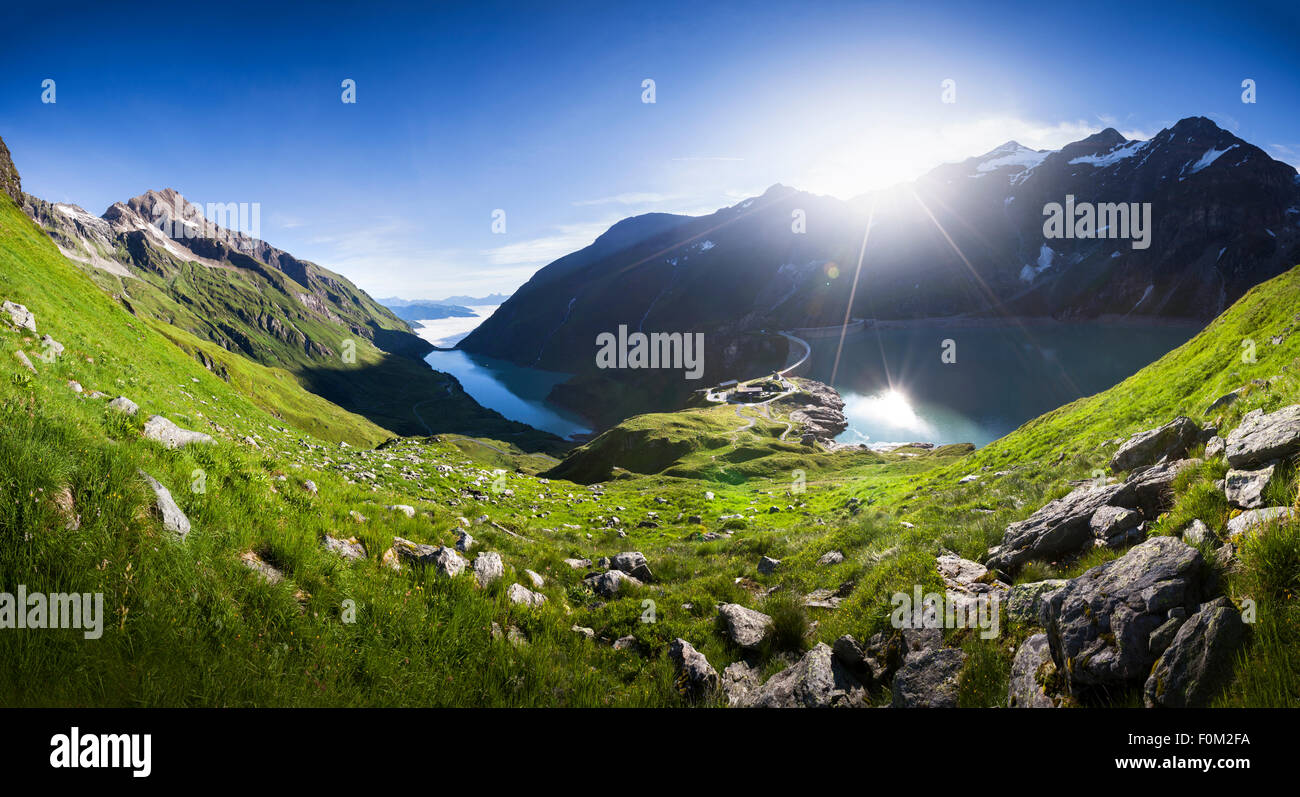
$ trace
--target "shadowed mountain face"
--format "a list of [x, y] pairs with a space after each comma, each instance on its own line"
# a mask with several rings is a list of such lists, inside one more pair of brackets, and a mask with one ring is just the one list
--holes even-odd
[[[15, 171], [11, 183], [25, 212], [47, 232], [65, 256], [84, 265], [95, 282], [133, 313], [180, 329], [262, 364], [285, 369], [309, 390], [396, 433], [410, 435], [452, 432], [506, 439], [527, 449], [563, 450], [563, 441], [479, 406], [451, 376], [433, 371], [421, 360], [433, 347], [413, 333], [407, 323], [340, 275], [261, 240], [210, 221], [202, 209], [173, 190], [155, 191], [113, 205], [99, 218], [74, 205], [48, 202], [20, 192]], [[228, 379], [222, 364], [196, 349], [192, 352], [207, 368]], [[241, 221], [238, 208], [228, 208], [230, 223], [251, 224], [250, 207]]]
[[[725, 347], [747, 332], [835, 324], [843, 320], [869, 217], [872, 223], [852, 312], [855, 317], [903, 319], [965, 315], [1027, 315], [1077, 319], [1119, 314], [1205, 319], [1212, 317], [1252, 286], [1300, 261], [1300, 190], [1296, 170], [1202, 118], [1188, 118], [1146, 141], [1129, 141], [1111, 128], [1055, 151], [1032, 151], [1012, 141], [984, 155], [934, 169], [917, 181], [845, 202], [775, 186], [762, 195], [702, 218], [654, 214], [623, 220], [590, 246], [544, 267], [487, 321], [459, 344], [464, 349], [539, 367], [575, 372], [591, 369], [596, 336], [626, 323], [631, 330], [707, 333], [711, 345]], [[1046, 205], [1126, 205], [1135, 223], [1145, 220], [1143, 203], [1149, 203], [1149, 222], [1132, 229], [1120, 215], [1094, 216], [1087, 227], [1071, 216], [1071, 237], [1045, 236]]]

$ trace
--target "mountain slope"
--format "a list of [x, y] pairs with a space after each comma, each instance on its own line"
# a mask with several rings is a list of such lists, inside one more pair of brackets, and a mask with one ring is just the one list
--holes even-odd
[[[744, 331], [838, 324], [843, 320], [868, 216], [874, 218], [852, 316], [887, 319], [966, 315], [1030, 315], [1072, 319], [1129, 314], [1209, 319], [1253, 286], [1300, 260], [1300, 183], [1295, 170], [1202, 118], [1189, 118], [1145, 141], [1128, 141], [1111, 128], [1053, 152], [1034, 152], [1011, 142], [982, 156], [938, 167], [913, 183], [846, 202], [776, 186], [761, 196], [703, 218], [641, 217], [625, 220], [591, 246], [544, 267], [488, 320], [458, 345], [464, 349], [554, 370], [574, 372], [590, 367], [596, 336], [623, 324], [647, 331], [702, 331], [724, 345]], [[1080, 203], [1150, 203], [1152, 222], [1146, 249], [1125, 238], [1045, 239], [1043, 206], [1069, 197]], [[806, 232], [797, 232], [797, 213], [806, 221]]]
[[[508, 438], [538, 450], [560, 450], [565, 446], [558, 438], [512, 421], [478, 405], [451, 376], [431, 370], [421, 359], [433, 348], [412, 332], [408, 324], [340, 275], [205, 218], [203, 209], [169, 188], [115, 204], [100, 218], [76, 207], [21, 194], [23, 210], [43, 227], [66, 257], [84, 265], [92, 279], [134, 314], [158, 320], [188, 335], [267, 366], [285, 369], [309, 390], [398, 434], [459, 433]], [[200, 360], [211, 365], [212, 357], [196, 347], [189, 347]]]

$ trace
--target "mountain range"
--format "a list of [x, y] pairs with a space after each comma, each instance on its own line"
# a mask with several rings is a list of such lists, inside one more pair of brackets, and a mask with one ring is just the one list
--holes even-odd
[[546, 449], [562, 447], [561, 440], [483, 408], [449, 375], [431, 370], [422, 359], [433, 347], [413, 333], [408, 323], [341, 275], [206, 217], [203, 208], [169, 187], [112, 204], [100, 217], [68, 203], [52, 203], [24, 192], [6, 147], [0, 142], [0, 187], [49, 235], [64, 256], [82, 266], [97, 285], [133, 314], [167, 326], [169, 335], [219, 377], [231, 378], [222, 358], [214, 356], [186, 336], [211, 343], [263, 365], [284, 369], [305, 388], [399, 435], [451, 432], [506, 438], [525, 447]]
[[[1011, 141], [980, 156], [937, 167], [913, 182], [844, 201], [775, 184], [762, 195], [702, 217], [652, 213], [621, 220], [589, 246], [543, 267], [487, 320], [458, 344], [461, 349], [578, 376], [551, 396], [601, 422], [612, 419], [597, 394], [638, 393], [662, 381], [642, 372], [597, 371], [592, 365], [596, 336], [625, 324], [632, 330], [707, 333], [706, 380], [746, 375], [728, 370], [777, 368], [786, 358], [780, 341], [769, 351], [753, 344], [758, 331], [841, 324], [852, 294], [851, 316], [883, 320], [1015, 316], [1077, 320], [1119, 315], [1205, 320], [1214, 316], [1249, 289], [1300, 260], [1300, 180], [1295, 169], [1201, 116], [1182, 120], [1147, 140], [1129, 140], [1111, 127], [1056, 150], [1034, 150]], [[1046, 206], [1067, 203], [1149, 203], [1150, 222], [1145, 243], [1119, 237], [1045, 238]], [[664, 394], [665, 409], [694, 384]], [[857, 290], [852, 289], [860, 253], [863, 261]], [[639, 412], [655, 408], [656, 399], [635, 407]]]

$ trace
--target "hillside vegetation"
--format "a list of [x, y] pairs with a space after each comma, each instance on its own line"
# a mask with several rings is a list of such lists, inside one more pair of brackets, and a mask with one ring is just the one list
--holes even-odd
[[[0, 705], [252, 706], [363, 705], [638, 706], [727, 705], [730, 691], [697, 689], [669, 655], [675, 639], [687, 640], [717, 671], [762, 681], [796, 668], [847, 634], [862, 642], [890, 630], [890, 594], [945, 590], [936, 560], [947, 551], [981, 562], [1007, 528], [1106, 468], [1121, 439], [1184, 414], [1228, 433], [1249, 410], [1300, 403], [1294, 314], [1300, 305], [1300, 269], [1257, 286], [1199, 335], [1117, 387], [1034, 420], [986, 448], [831, 453], [781, 439], [790, 421], [780, 413], [721, 406], [631, 418], [564, 462], [500, 438], [445, 434], [403, 438], [306, 390], [293, 376], [221, 348], [150, 313], [135, 316], [73, 265], [8, 198], [0, 196], [0, 298], [31, 309], [38, 331], [0, 327], [0, 584], [4, 590], [104, 593], [103, 638], [89, 641], [74, 629], [0, 633]], [[1256, 599], [1260, 613], [1217, 705], [1300, 705], [1300, 531], [1284, 523], [1242, 544], [1237, 568], [1221, 573], [1229, 599]], [[1000, 637], [986, 641], [968, 629], [946, 631], [943, 646], [964, 652], [958, 681], [962, 706], [1006, 705], [1012, 657], [1033, 624], [1007, 618]], [[1197, 518], [1220, 538], [1234, 512], [1213, 486], [1227, 467], [1214, 457], [1179, 475], [1170, 507], [1148, 533], [1172, 535]], [[1013, 576], [1017, 583], [1074, 577], [1125, 553], [1101, 547], [1076, 559], [1032, 563]], [[745, 649], [718, 615], [720, 603], [760, 610], [773, 621], [761, 644]], [[216, 441], [168, 449], [141, 433], [155, 413]], [[164, 527], [142, 470], [166, 486], [193, 528], [184, 537]], [[612, 556], [638, 551], [645, 559], [623, 564], [637, 579], [610, 578]], [[1296, 480], [1289, 470], [1269, 496], [1294, 505]], [[864, 702], [881, 706], [893, 698], [887, 685], [868, 682]], [[326, 544], [353, 538], [365, 555], [350, 560]], [[1237, 401], [1206, 416], [1206, 407], [1220, 395], [1245, 385]], [[1105, 704], [1137, 705], [1141, 695], [1130, 691], [1107, 694]], [[105, 406], [119, 394], [140, 405], [135, 416]], [[65, 347], [60, 356], [41, 359], [46, 333]], [[443, 574], [457, 547], [465, 572]], [[1246, 338], [1255, 340], [1255, 363], [1241, 361]]]

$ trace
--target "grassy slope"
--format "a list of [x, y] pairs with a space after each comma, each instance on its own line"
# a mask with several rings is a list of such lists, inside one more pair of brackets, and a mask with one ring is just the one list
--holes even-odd
[[[114, 622], [100, 642], [84, 642], [71, 631], [0, 635], [0, 655], [23, 680], [0, 682], [2, 703], [285, 705], [326, 704], [677, 705], [665, 650], [673, 637], [687, 637], [720, 669], [740, 657], [715, 627], [715, 603], [733, 601], [770, 610], [790, 630], [779, 647], [797, 648], [847, 632], [861, 638], [886, 627], [891, 592], [941, 587], [933, 559], [942, 547], [979, 559], [1005, 528], [1104, 463], [1111, 449], [1100, 443], [1164, 421], [1256, 376], [1283, 375], [1273, 387], [1255, 391], [1227, 413], [1225, 430], [1248, 408], [1300, 401], [1290, 363], [1300, 352], [1300, 336], [1271, 347], [1266, 338], [1289, 325], [1300, 284], [1294, 271], [1254, 290], [1201, 336], [1110, 392], [1061, 408], [972, 455], [954, 448], [917, 456], [812, 455], [776, 440], [785, 427], [779, 417], [757, 418], [749, 430], [731, 407], [633, 419], [625, 431], [670, 440], [709, 440], [642, 466], [653, 475], [614, 471], [601, 489], [529, 475], [555, 467], [555, 459], [524, 453], [504, 442], [452, 436], [397, 441], [372, 451], [268, 431], [281, 425], [240, 394], [247, 382], [217, 380], [160, 334], [104, 297], [9, 206], [0, 208], [0, 296], [29, 304], [42, 327], [69, 346], [62, 361], [27, 379], [9, 354], [0, 359], [0, 497], [0, 584], [26, 583], [30, 589], [103, 590]], [[1243, 573], [1231, 582], [1231, 594], [1259, 596], [1262, 619], [1225, 703], [1292, 705], [1297, 697], [1296, 533], [1284, 528], [1242, 551]], [[423, 542], [452, 543], [458, 516], [491, 519], [470, 528], [481, 549], [501, 552], [508, 577], [487, 590], [419, 573], [385, 571], [376, 560], [395, 535]], [[147, 413], [161, 411], [194, 429], [214, 419], [227, 431], [217, 448], [164, 452], [62, 385], [71, 376], [90, 388], [132, 394]], [[991, 705], [1004, 700], [1011, 647], [1030, 630], [1011, 626], [993, 643], [959, 635], [949, 639], [972, 653], [962, 684], [963, 705]], [[562, 559], [605, 555], [641, 549], [657, 575], [656, 583], [611, 600], [596, 600]], [[183, 545], [170, 540], [147, 514], [140, 465], [171, 486], [196, 527]], [[1183, 481], [1167, 526], [1195, 515], [1221, 530], [1228, 509], [1205, 495], [1217, 469], [1213, 462]], [[548, 604], [539, 611], [510, 606], [503, 591], [526, 567], [545, 576]], [[347, 567], [318, 548], [324, 532], [361, 537], [372, 556]], [[838, 611], [800, 611], [792, 595], [854, 583]], [[251, 547], [286, 572], [285, 584], [264, 586], [236, 558]], [[257, 400], [287, 416], [283, 399], [266, 394], [276, 374], [235, 357], [227, 366], [258, 380]], [[70, 484], [83, 527], [66, 532], [49, 495]], [[575, 622], [608, 639], [636, 636], [641, 656], [587, 641], [568, 629]], [[531, 641], [520, 648], [490, 638], [490, 624], [519, 626]], [[1239, 363], [1240, 338], [1258, 335], [1258, 364]], [[206, 493], [184, 491], [196, 467], [207, 472]], [[767, 673], [784, 666], [785, 652], [773, 648], [762, 659]], [[762, 554], [783, 560], [775, 574], [756, 572]], [[360, 606], [355, 625], [340, 621], [344, 599]], [[841, 565], [815, 564], [832, 548], [846, 554]], [[1109, 556], [1103, 553], [1061, 571], [1070, 576]], [[263, 436], [260, 450], [234, 443], [245, 433]], [[383, 507], [410, 503], [419, 513], [411, 519]], [[324, 428], [359, 421], [327, 413]], [[321, 487], [314, 498], [300, 489], [308, 477]], [[1021, 579], [1058, 573], [1035, 565]], [[0, 333], [6, 349], [22, 341], [15, 333]], [[982, 475], [978, 485], [956, 483], [970, 472]], [[53, 685], [37, 695], [26, 688], [33, 681]], [[731, 531], [729, 538], [704, 541], [710, 531]], [[199, 345], [165, 329], [182, 346]]]

